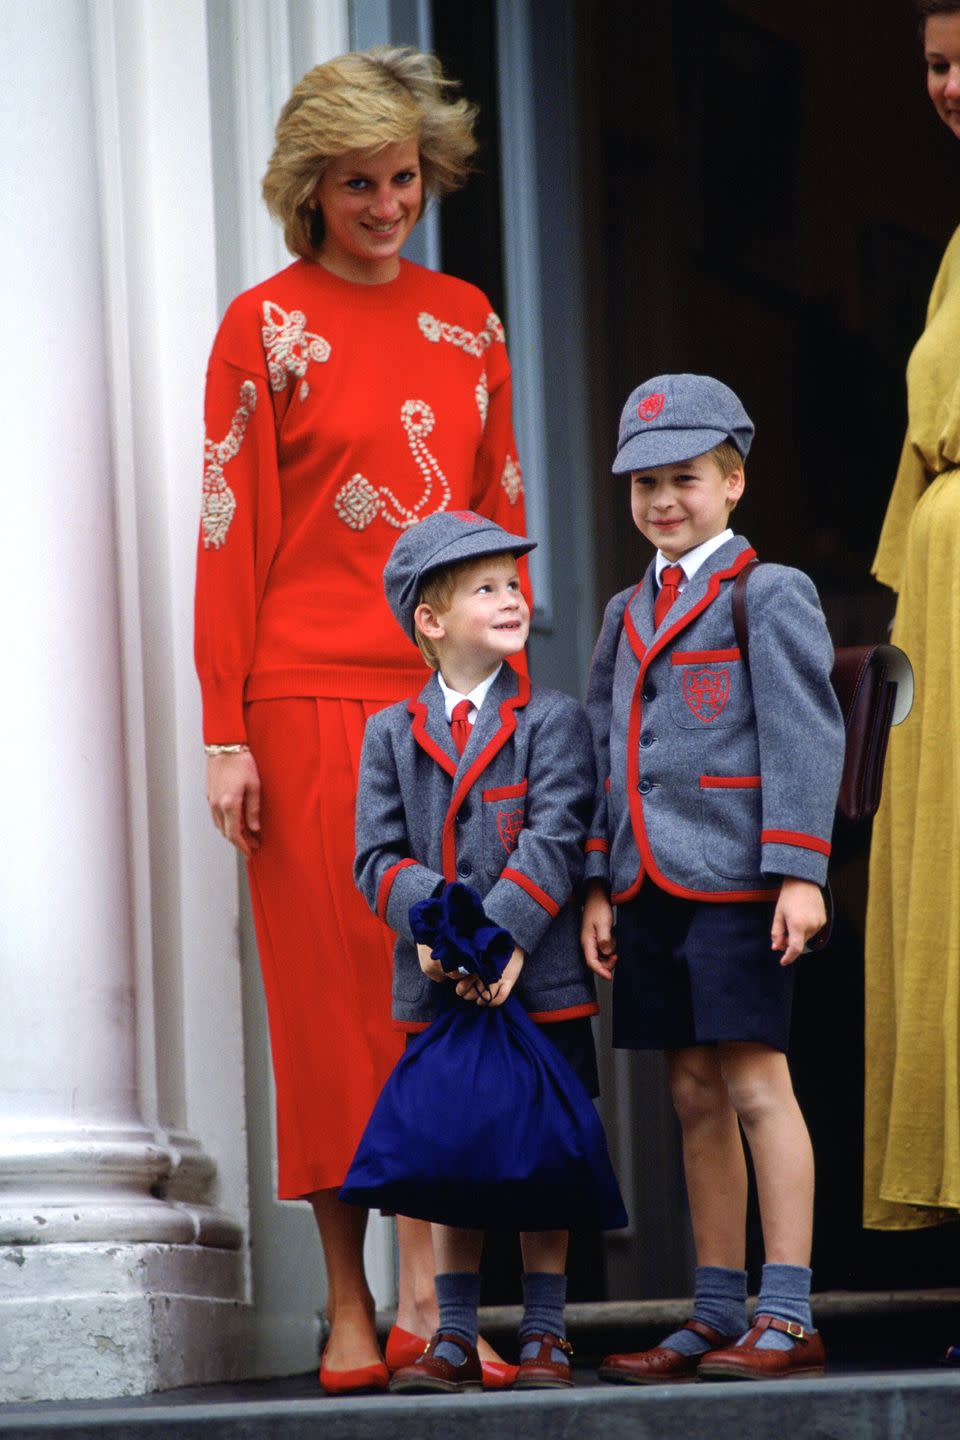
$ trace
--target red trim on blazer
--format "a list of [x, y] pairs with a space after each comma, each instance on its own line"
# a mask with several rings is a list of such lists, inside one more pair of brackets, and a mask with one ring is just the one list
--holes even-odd
[[484, 801], [493, 801], [523, 797], [527, 792], [529, 782], [525, 779], [518, 784], [499, 787], [482, 791], [482, 797]]
[[539, 1024], [549, 1024], [565, 1020], [591, 1016], [599, 1013], [599, 1004], [595, 1002], [588, 1002], [562, 1009], [534, 1012], [528, 1012], [529, 1018]]
[[604, 787], [605, 792], [609, 793], [611, 788], [611, 777], [608, 775], [604, 781], [603, 789]]
[[389, 867], [382, 877], [378, 889], [376, 904], [376, 911], [380, 918], [386, 922], [386, 910], [391, 890], [398, 873], [402, 870], [419, 863], [411, 858], [406, 858]]
[[586, 841], [585, 848], [585, 853], [597, 852], [609, 854], [609, 842], [604, 838], [593, 838]]
[[505, 699], [500, 706], [500, 727], [483, 750], [473, 761], [461, 780], [451, 800], [444, 822], [442, 836], [442, 858], [444, 878], [449, 882], [457, 880], [455, 823], [458, 812], [475, 782], [515, 732], [517, 727], [516, 710], [526, 705], [530, 699], [531, 683], [527, 675], [517, 675], [518, 689], [516, 694]]
[[671, 656], [671, 664], [678, 666], [694, 664], [704, 664], [739, 661], [742, 657], [739, 647], [721, 650], [705, 651], [676, 651]]
[[612, 892], [610, 898], [612, 904], [619, 904], [628, 902], [636, 898], [642, 887], [645, 878], [642, 865], [641, 864], [637, 877], [631, 885], [621, 892]]
[[426, 704], [415, 697], [408, 701], [408, 711], [413, 716], [412, 731], [415, 740], [428, 755], [432, 758], [452, 777], [456, 776], [457, 764], [436, 742], [426, 729], [426, 721], [428, 713]]
[[630, 609], [634, 599], [641, 590], [643, 585], [642, 579], [629, 598], [624, 611], [623, 625], [628, 641], [638, 660], [642, 662], [646, 652], [646, 648], [636, 628]]
[[734, 901], [765, 901], [777, 898], [780, 889], [760, 890], [700, 891], [669, 880], [660, 869], [653, 855], [646, 832], [641, 797], [639, 791], [639, 739], [642, 721], [642, 691], [647, 671], [652, 661], [667, 645], [717, 598], [722, 581], [732, 578], [755, 558], [756, 551], [749, 547], [725, 570], [716, 572], [710, 577], [706, 592], [692, 609], [684, 614], [647, 649], [641, 662], [631, 698], [627, 740], [627, 795], [632, 828], [640, 860], [637, 876], [628, 888], [611, 896], [612, 903], [622, 903], [635, 897], [646, 875], [660, 888], [679, 897], [718, 903]]
[[560, 907], [551, 897], [528, 877], [521, 872], [506, 867], [500, 873], [500, 878], [510, 880], [521, 888], [554, 918], [559, 914]]
[[673, 639], [685, 629], [716, 599], [723, 581], [734, 578], [737, 574], [756, 558], [756, 553], [751, 547], [740, 554], [726, 570], [716, 572], [710, 576], [705, 594], [690, 610], [684, 613], [665, 631], [654, 641], [646, 652], [641, 665], [641, 674], [645, 675], [653, 659], [669, 646]]
[[700, 789], [744, 789], [761, 788], [761, 779], [760, 775], [752, 776], [721, 776], [701, 775], [699, 779]]
[[827, 856], [831, 854], [832, 847], [830, 842], [817, 837], [798, 832], [783, 830], [771, 829], [761, 831], [761, 844], [770, 843], [782, 843], [812, 850]]

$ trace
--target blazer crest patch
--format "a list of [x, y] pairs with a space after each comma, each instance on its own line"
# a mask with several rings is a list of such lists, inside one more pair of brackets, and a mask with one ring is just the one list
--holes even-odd
[[720, 714], [729, 699], [730, 689], [730, 673], [727, 667], [715, 669], [703, 668], [685, 671], [682, 684], [684, 699], [694, 715], [704, 723], [710, 723]]
[[519, 835], [523, 827], [524, 812], [522, 806], [511, 810], [499, 810], [497, 817], [497, 827], [499, 836], [504, 847], [509, 855], [516, 847]]

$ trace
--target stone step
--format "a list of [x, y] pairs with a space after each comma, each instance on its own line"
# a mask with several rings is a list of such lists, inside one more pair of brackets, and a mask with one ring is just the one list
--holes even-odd
[[504, 1436], [533, 1440], [719, 1440], [787, 1436], [794, 1440], [915, 1440], [932, 1435], [947, 1440], [960, 1434], [960, 1373], [831, 1376], [811, 1381], [642, 1387], [585, 1386], [566, 1392], [533, 1392], [454, 1397], [297, 1398], [175, 1404], [59, 1407], [40, 1414], [0, 1417], [0, 1434], [27, 1440], [181, 1440], [504, 1440]]
[[[675, 1436], [688, 1440], [786, 1436], [795, 1440], [918, 1440], [929, 1435], [944, 1440], [960, 1437], [960, 1370], [937, 1365], [947, 1341], [960, 1341], [960, 1289], [932, 1291], [818, 1295], [814, 1310], [828, 1346], [830, 1372], [823, 1380], [645, 1387], [611, 1387], [596, 1380], [595, 1365], [605, 1352], [652, 1345], [688, 1314], [689, 1300], [618, 1302], [568, 1306], [569, 1329], [577, 1352], [576, 1389], [566, 1392], [506, 1393], [457, 1397], [364, 1397], [337, 1400], [319, 1395], [315, 1375], [199, 1387], [138, 1398], [0, 1407], [0, 1436], [31, 1440], [264, 1440], [513, 1440], [661, 1440]], [[495, 1306], [482, 1311], [484, 1333], [512, 1354], [520, 1308]]]

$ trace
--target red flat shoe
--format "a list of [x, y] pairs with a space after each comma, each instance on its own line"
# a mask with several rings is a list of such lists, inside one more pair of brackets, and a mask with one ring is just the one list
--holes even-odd
[[333, 1371], [326, 1367], [325, 1358], [321, 1357], [319, 1376], [320, 1386], [327, 1395], [344, 1395], [386, 1392], [389, 1384], [389, 1373], [386, 1365], [382, 1361], [369, 1365], [352, 1369]]
[[385, 1358], [387, 1369], [391, 1374], [414, 1363], [426, 1351], [429, 1341], [394, 1324], [389, 1333], [385, 1348]]
[[519, 1366], [502, 1361], [481, 1360], [483, 1391], [503, 1390], [512, 1387], [518, 1375]]

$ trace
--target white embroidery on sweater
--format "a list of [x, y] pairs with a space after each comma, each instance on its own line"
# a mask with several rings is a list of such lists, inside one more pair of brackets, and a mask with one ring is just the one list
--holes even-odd
[[[401, 408], [401, 420], [413, 458], [425, 482], [425, 487], [420, 498], [412, 508], [405, 506], [387, 485], [376, 486], [362, 474], [356, 473], [340, 487], [334, 499], [334, 508], [339, 518], [353, 530], [363, 530], [380, 514], [387, 523], [402, 530], [418, 522], [425, 514], [445, 510], [451, 498], [451, 491], [446, 476], [425, 442], [436, 422], [434, 412], [426, 402], [421, 400], [406, 400]], [[433, 494], [435, 480], [440, 488], [439, 503], [430, 511], [425, 510]]]
[[324, 337], [306, 330], [306, 316], [299, 310], [285, 311], [274, 302], [264, 301], [262, 309], [264, 320], [261, 332], [266, 352], [269, 377], [272, 390], [278, 392], [286, 388], [289, 375], [300, 379], [299, 396], [302, 402], [309, 393], [309, 385], [305, 377], [310, 360], [323, 364], [330, 358], [331, 346]]
[[475, 333], [460, 326], [443, 321], [427, 312], [420, 312], [418, 319], [419, 328], [426, 339], [437, 344], [441, 339], [462, 349], [468, 354], [480, 358], [493, 343], [506, 344], [503, 326], [498, 316], [492, 312], [488, 314], [483, 332]]
[[523, 491], [521, 467], [518, 460], [508, 454], [505, 459], [504, 467], [501, 477], [501, 483], [511, 504], [516, 504]]
[[486, 369], [482, 371], [475, 389], [475, 395], [481, 421], [481, 427], [485, 429], [489, 405], [489, 390]]
[[220, 441], [205, 439], [205, 461], [201, 523], [204, 548], [218, 548], [224, 544], [236, 509], [236, 497], [224, 477], [224, 466], [239, 453], [248, 423], [257, 405], [257, 394], [255, 384], [249, 380], [242, 383], [240, 390], [240, 404], [235, 412], [227, 435]]

